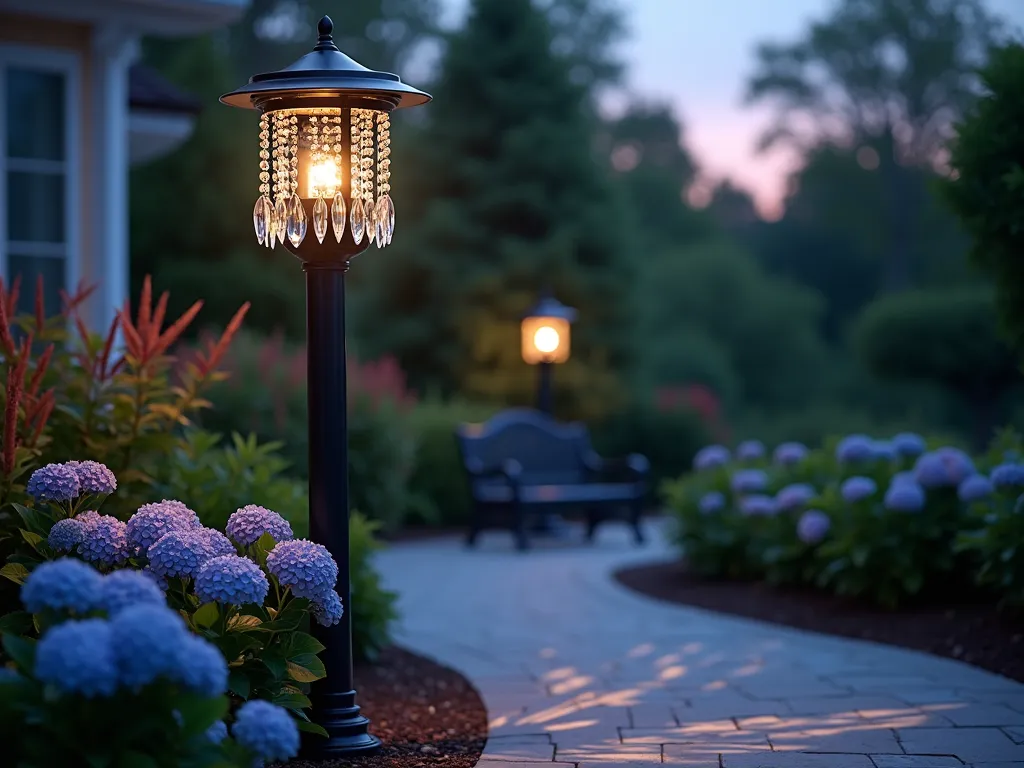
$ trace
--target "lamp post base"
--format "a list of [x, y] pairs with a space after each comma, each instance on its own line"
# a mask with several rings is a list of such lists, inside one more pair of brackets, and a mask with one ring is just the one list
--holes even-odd
[[306, 759], [324, 759], [342, 757], [354, 757], [374, 754], [381, 748], [381, 741], [369, 732], [370, 720], [360, 713], [360, 707], [355, 704], [355, 690], [345, 693], [329, 694], [317, 700], [314, 707], [316, 723], [325, 729], [329, 735], [328, 739], [316, 734], [302, 732], [301, 758]]

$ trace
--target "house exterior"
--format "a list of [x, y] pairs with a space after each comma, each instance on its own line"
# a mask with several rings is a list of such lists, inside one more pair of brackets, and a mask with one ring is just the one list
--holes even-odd
[[130, 163], [150, 160], [174, 148], [188, 137], [199, 105], [152, 72], [135, 64], [142, 35], [177, 36], [201, 34], [239, 19], [249, 0], [0, 0], [0, 273], [7, 282], [20, 272], [24, 286], [32, 286], [40, 273], [45, 279], [48, 311], [59, 308], [59, 290], [73, 288], [81, 281], [99, 286], [85, 310], [93, 326], [106, 326], [126, 299], [129, 285], [128, 174]]

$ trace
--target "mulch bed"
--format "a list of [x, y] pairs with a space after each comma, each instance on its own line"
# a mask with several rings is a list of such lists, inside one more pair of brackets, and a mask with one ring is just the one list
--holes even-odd
[[681, 561], [624, 568], [615, 573], [616, 580], [624, 586], [652, 598], [827, 634], [856, 638], [922, 651], [955, 659], [1024, 683], [1024, 621], [1002, 617], [993, 605], [965, 599], [887, 612], [859, 603], [805, 590], [776, 588], [760, 583], [709, 580], [688, 572]]
[[372, 720], [371, 732], [383, 742], [382, 750], [375, 756], [314, 762], [299, 760], [288, 763], [288, 768], [416, 768], [431, 766], [450, 768], [472, 768], [481, 756], [488, 734], [486, 709], [479, 695], [466, 678], [451, 669], [397, 647], [386, 648], [375, 664], [358, 665], [355, 671], [357, 701], [365, 715]]

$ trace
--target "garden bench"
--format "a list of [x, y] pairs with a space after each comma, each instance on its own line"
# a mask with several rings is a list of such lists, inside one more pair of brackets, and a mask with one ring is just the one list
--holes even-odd
[[513, 533], [519, 550], [528, 550], [527, 516], [551, 513], [554, 509], [579, 508], [585, 513], [587, 540], [593, 540], [597, 526], [613, 512], [625, 510], [637, 544], [644, 543], [640, 520], [647, 499], [649, 462], [637, 453], [621, 459], [603, 459], [592, 449], [588, 429], [581, 423], [562, 424], [537, 411], [526, 409], [511, 409], [498, 414], [483, 424], [462, 424], [457, 430], [458, 444], [473, 503], [473, 514], [466, 542], [473, 547], [481, 529], [507, 526]]

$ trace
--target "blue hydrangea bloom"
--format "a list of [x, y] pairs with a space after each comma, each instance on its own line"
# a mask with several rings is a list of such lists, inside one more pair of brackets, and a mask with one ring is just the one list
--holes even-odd
[[943, 447], [934, 451], [921, 455], [915, 464], [914, 475], [917, 482], [925, 488], [956, 487], [965, 479], [976, 472], [973, 463], [967, 454], [957, 448], [949, 447]]
[[228, 732], [227, 725], [222, 721], [217, 721], [206, 730], [205, 734], [206, 738], [211, 742], [215, 744], [221, 744], [228, 736]]
[[889, 511], [904, 512], [917, 512], [923, 509], [925, 502], [925, 493], [923, 488], [915, 482], [904, 482], [891, 484], [884, 497], [884, 505]]
[[831, 524], [829, 516], [820, 510], [808, 510], [802, 514], [797, 524], [797, 535], [801, 542], [808, 545], [814, 545], [820, 543], [825, 537], [830, 529]]
[[924, 453], [926, 446], [925, 440], [921, 436], [914, 433], [904, 432], [896, 435], [892, 438], [891, 442], [897, 453], [903, 457], [914, 458]]
[[149, 566], [154, 573], [164, 577], [193, 577], [210, 557], [206, 541], [194, 530], [168, 532], [148, 549]]
[[182, 644], [191, 636], [181, 616], [167, 606], [142, 603], [126, 607], [110, 619], [118, 680], [127, 687], [137, 689], [150, 683], [160, 677], [174, 678], [179, 669]]
[[874, 495], [877, 491], [877, 484], [873, 479], [859, 476], [855, 476], [847, 479], [840, 485], [840, 492], [843, 499], [848, 503], [855, 503]]
[[338, 574], [338, 567], [326, 548], [307, 540], [292, 540], [278, 543], [267, 556], [266, 565], [268, 571], [277, 578], [280, 584], [290, 588], [297, 597], [315, 599], [334, 587]]
[[88, 698], [112, 695], [116, 689], [117, 679], [111, 628], [105, 621], [95, 618], [76, 621], [68, 621], [53, 627], [39, 641], [36, 648], [34, 675], [41, 681], [52, 685], [61, 692], [79, 694]]
[[807, 447], [801, 443], [797, 442], [785, 442], [776, 447], [773, 455], [773, 459], [776, 464], [784, 466], [791, 466], [799, 463], [805, 459], [808, 453]]
[[770, 516], [774, 515], [779, 511], [776, 502], [771, 496], [756, 494], [742, 498], [739, 503], [741, 513], [748, 516]]
[[297, 755], [299, 747], [299, 732], [294, 720], [285, 710], [266, 701], [255, 699], [243, 704], [238, 710], [231, 732], [237, 742], [260, 758], [266, 761], [283, 761]]
[[85, 613], [98, 608], [97, 603], [102, 577], [94, 568], [78, 559], [63, 558], [40, 564], [29, 576], [21, 588], [21, 598], [27, 610], [33, 614], [47, 609]]
[[175, 666], [172, 673], [172, 679], [194, 692], [209, 697], [221, 695], [227, 689], [229, 672], [227, 664], [223, 656], [216, 646], [204, 639], [194, 635], [187, 635], [179, 644], [175, 657]]
[[907, 482], [908, 483], [917, 484], [915, 473], [911, 470], [904, 470], [906, 471], [897, 472], [891, 479], [890, 484], [893, 485]]
[[313, 616], [320, 625], [325, 626], [332, 626], [339, 623], [344, 613], [341, 597], [335, 590], [331, 590], [312, 602], [311, 611]]
[[1024, 465], [1017, 463], [1005, 463], [997, 466], [991, 471], [991, 481], [995, 488], [1002, 490], [1016, 488], [1024, 488]]
[[715, 491], [711, 491], [702, 496], [698, 503], [698, 508], [701, 514], [711, 514], [725, 508], [726, 504], [725, 496], [721, 492]]
[[84, 535], [84, 526], [80, 520], [73, 518], [58, 520], [51, 528], [46, 541], [50, 547], [59, 552], [68, 552], [81, 543]]
[[38, 501], [69, 501], [76, 498], [80, 495], [80, 483], [77, 474], [65, 464], [52, 463], [35, 470], [31, 475], [27, 485], [27, 492]]
[[754, 493], [762, 491], [768, 486], [768, 479], [767, 475], [763, 470], [755, 469], [747, 469], [735, 472], [732, 476], [730, 481], [733, 491], [739, 494]]
[[731, 459], [730, 451], [725, 447], [721, 445], [709, 445], [699, 450], [694, 459], [693, 465], [695, 469], [700, 471], [707, 470], [723, 466], [729, 463]]
[[196, 532], [206, 545], [209, 553], [210, 557], [218, 557], [228, 555], [236, 555], [236, 550], [235, 545], [222, 533], [214, 528], [196, 528]]
[[818, 494], [811, 485], [804, 483], [796, 483], [787, 486], [780, 490], [776, 495], [775, 500], [780, 510], [787, 511], [799, 508], [805, 505]]
[[160, 509], [153, 505], [146, 505], [146, 509], [138, 511], [128, 520], [126, 530], [128, 543], [134, 552], [145, 555], [153, 544], [166, 534], [173, 531], [186, 531], [195, 527], [189, 519], [184, 515], [164, 509]]
[[235, 605], [242, 605], [252, 603], [262, 605], [269, 589], [269, 584], [265, 575], [258, 565], [250, 559], [233, 554], [212, 558], [201, 567], [195, 578], [195, 592], [201, 601]]
[[98, 519], [88, 524], [84, 532], [83, 540], [78, 547], [78, 554], [85, 560], [96, 565], [107, 567], [120, 564], [126, 561], [129, 555], [125, 523], [111, 516], [101, 515]]
[[861, 434], [853, 434], [845, 437], [839, 442], [836, 448], [836, 459], [841, 463], [855, 463], [868, 461], [874, 458], [874, 441], [868, 436]]
[[962, 481], [958, 487], [958, 498], [962, 501], [969, 503], [982, 500], [990, 496], [994, 490], [993, 482], [987, 477], [980, 474], [975, 474]]
[[233, 541], [241, 546], [248, 546], [256, 542], [263, 534], [268, 533], [278, 542], [294, 539], [290, 524], [277, 513], [263, 507], [255, 505], [248, 505], [239, 509], [229, 517], [226, 527], [227, 536]]
[[168, 585], [167, 580], [162, 576], [153, 572], [151, 568], [147, 564], [140, 572], [141, 574], [152, 581], [162, 592], [166, 592]]
[[737, 458], [742, 461], [747, 461], [759, 459], [765, 456], [766, 450], [764, 444], [758, 440], [748, 440], [740, 443], [736, 451]]
[[185, 504], [182, 501], [165, 499], [158, 502], [147, 503], [139, 507], [137, 513], [161, 512], [161, 513], [182, 518], [195, 527], [202, 526], [197, 514]]
[[881, 461], [892, 461], [897, 457], [898, 452], [894, 444], [889, 441], [874, 441], [872, 446], [874, 458]]
[[148, 604], [165, 605], [165, 596], [154, 580], [141, 572], [127, 569], [112, 572], [103, 578], [99, 599], [99, 604], [109, 615], [113, 615], [130, 606], [140, 604]]
[[81, 493], [88, 493], [102, 495], [108, 495], [114, 492], [117, 487], [116, 477], [106, 465], [95, 461], [88, 460], [86, 461], [70, 461], [65, 464], [78, 476]]

